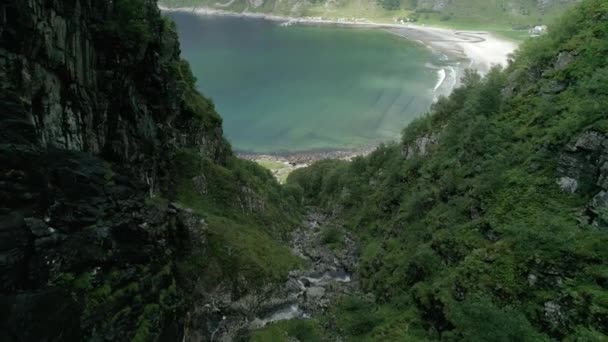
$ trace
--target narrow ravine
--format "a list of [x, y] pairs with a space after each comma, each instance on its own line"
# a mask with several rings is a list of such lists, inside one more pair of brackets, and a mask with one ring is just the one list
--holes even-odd
[[298, 319], [310, 319], [323, 314], [341, 296], [351, 294], [358, 289], [358, 279], [353, 273], [357, 258], [358, 249], [354, 238], [332, 219], [315, 208], [309, 208], [301, 226], [292, 233], [291, 248], [293, 253], [303, 259], [305, 267], [291, 271], [286, 282], [278, 286], [273, 286], [255, 294], [251, 294], [227, 305], [220, 305], [218, 312], [227, 312], [208, 333], [210, 341], [233, 341], [236, 336], [242, 336], [248, 331], [260, 329], [279, 321]]
[[292, 271], [285, 285], [289, 300], [282, 306], [278, 307], [267, 315], [252, 322], [250, 328], [259, 328], [276, 321], [303, 318], [309, 318], [324, 312], [339, 296], [352, 293], [359, 285], [353, 274], [357, 253], [357, 246], [352, 236], [346, 232], [328, 217], [315, 208], [310, 208], [301, 227], [293, 233], [291, 246], [294, 253], [305, 260], [309, 267], [305, 269]]

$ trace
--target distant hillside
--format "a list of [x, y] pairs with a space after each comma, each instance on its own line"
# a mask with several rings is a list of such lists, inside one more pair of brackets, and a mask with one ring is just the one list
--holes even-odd
[[522, 28], [545, 23], [570, 5], [579, 0], [428, 0], [312, 0], [227, 0], [223, 1], [209, 0], [162, 0], [161, 5], [177, 7], [205, 7], [237, 12], [259, 12], [298, 16], [353, 17], [381, 20], [395, 20], [399, 18], [408, 18], [427, 23], [442, 23], [449, 26], [480, 25], [495, 27], [501, 27]]

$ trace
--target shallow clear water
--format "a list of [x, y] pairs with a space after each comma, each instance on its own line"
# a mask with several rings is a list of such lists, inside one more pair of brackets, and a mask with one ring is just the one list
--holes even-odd
[[177, 23], [183, 55], [190, 63], [202, 93], [212, 98], [224, 120], [225, 132], [236, 150], [255, 152], [288, 152], [313, 150], [354, 148], [398, 137], [401, 130], [407, 123], [427, 110], [434, 97], [433, 90], [438, 80], [437, 70], [424, 66], [438, 59], [426, 48], [384, 31], [326, 26], [297, 26], [281, 27], [276, 23], [258, 19], [199, 16], [188, 13], [169, 13]]

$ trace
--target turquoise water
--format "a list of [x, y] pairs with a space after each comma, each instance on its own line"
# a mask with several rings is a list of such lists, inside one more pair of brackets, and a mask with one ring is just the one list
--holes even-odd
[[428, 109], [434, 97], [433, 89], [438, 79], [437, 71], [424, 65], [437, 58], [430, 51], [421, 46], [381, 30], [346, 28], [327, 26], [293, 26], [283, 27], [276, 23], [258, 19], [198, 16], [190, 13], [170, 13], [177, 24], [183, 55], [190, 63], [201, 91], [212, 99], [223, 118], [226, 135], [236, 150], [252, 152], [286, 152], [333, 149], [355, 148], [399, 137], [402, 127]]

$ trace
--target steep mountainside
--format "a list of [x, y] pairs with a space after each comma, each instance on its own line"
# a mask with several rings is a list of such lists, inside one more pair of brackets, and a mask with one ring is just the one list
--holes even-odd
[[391, 20], [399, 18], [408, 18], [426, 22], [437, 23], [441, 22], [445, 25], [468, 26], [474, 27], [482, 23], [485, 29], [501, 26], [508, 26], [514, 28], [521, 28], [545, 23], [570, 5], [578, 2], [578, 0], [402, 0], [364, 0], [360, 1], [346, 0], [228, 0], [224, 1], [208, 0], [161, 0], [162, 5], [174, 7], [202, 7], [237, 12], [253, 12], [270, 13], [294, 16], [321, 16], [333, 18], [361, 18], [385, 20]]
[[201, 323], [222, 321], [217, 312], [203, 309], [219, 293], [237, 298], [262, 286], [283, 279], [296, 262], [280, 239], [293, 223], [294, 205], [268, 172], [251, 163], [236, 159], [222, 134], [221, 121], [211, 102], [198, 94], [188, 64], [182, 61], [173, 24], [162, 18], [154, 0], [126, 0], [104, 1], [82, 0], [13, 0], [0, 3], [0, 335], [4, 341], [150, 340], [180, 340], [184, 333], [206, 335]]
[[[470, 72], [450, 97], [441, 99], [428, 115], [405, 128], [402, 142], [380, 147], [372, 155], [349, 162], [325, 161], [293, 173], [282, 188], [268, 171], [234, 156], [222, 133], [221, 120], [210, 101], [199, 94], [187, 63], [180, 59], [174, 25], [161, 16], [154, 0], [5, 0], [0, 5], [0, 331], [3, 341], [209, 341], [218, 336], [267, 341], [319, 341], [340, 339], [350, 341], [546, 341], [606, 341], [608, 333], [608, 5], [605, 0], [585, 0], [543, 36], [525, 44], [506, 70], [493, 70], [484, 79]], [[275, 308], [275, 289], [286, 290], [315, 307], [316, 319], [290, 320], [253, 332], [241, 331]], [[325, 215], [312, 208], [306, 218], [310, 232], [293, 234], [300, 246], [316, 245], [305, 253], [320, 273], [300, 281], [302, 260], [292, 254], [285, 244], [302, 213], [301, 204], [319, 206]], [[357, 251], [361, 248], [351, 285], [310, 286], [332, 275], [318, 266], [339, 262], [347, 267], [332, 276], [350, 282]], [[323, 297], [327, 293], [341, 298], [337, 305]]]
[[370, 156], [347, 162], [327, 161], [293, 172], [287, 184], [302, 186], [305, 201], [323, 206], [360, 237], [362, 247], [359, 270], [363, 290], [374, 295], [367, 299], [349, 298], [329, 315], [328, 321], [349, 340], [392, 341], [462, 340], [467, 341], [607, 341], [608, 332], [608, 170], [608, 1], [586, 0], [554, 26], [547, 36], [527, 42], [514, 57], [514, 61], [505, 71], [495, 70], [483, 79], [471, 73], [464, 79], [464, 86], [436, 104], [429, 115], [405, 128], [402, 143], [381, 147]]

